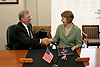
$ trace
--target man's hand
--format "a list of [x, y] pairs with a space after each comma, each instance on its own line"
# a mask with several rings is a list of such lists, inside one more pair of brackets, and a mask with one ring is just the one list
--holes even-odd
[[48, 38], [43, 38], [42, 40], [41, 38], [41, 43], [46, 44], [44, 45], [48, 45], [50, 42]]

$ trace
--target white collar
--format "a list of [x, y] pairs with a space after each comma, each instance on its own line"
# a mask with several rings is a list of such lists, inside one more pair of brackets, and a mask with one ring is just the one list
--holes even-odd
[[23, 23], [22, 23], [25, 27], [26, 29], [27, 27], [27, 25]]

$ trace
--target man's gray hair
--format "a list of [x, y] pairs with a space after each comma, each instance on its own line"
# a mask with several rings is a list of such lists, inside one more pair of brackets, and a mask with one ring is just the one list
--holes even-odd
[[21, 17], [25, 18], [24, 17], [24, 15], [29, 13], [29, 11], [27, 10], [23, 10], [19, 12], [18, 17], [19, 15], [19, 19], [21, 22]]

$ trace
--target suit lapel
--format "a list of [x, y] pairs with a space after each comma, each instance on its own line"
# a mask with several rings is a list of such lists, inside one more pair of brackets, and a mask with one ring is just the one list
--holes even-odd
[[66, 36], [65, 31], [65, 27], [64, 24], [61, 31], [64, 36]]
[[26, 29], [24, 25], [20, 22], [18, 24], [21, 26], [27, 35], [28, 36], [27, 30]]
[[73, 26], [69, 33], [68, 33], [67, 37], [68, 37], [72, 34], [73, 34], [74, 27], [74, 23]]
[[[63, 26], [61, 31], [64, 36], [67, 37], [70, 36], [73, 33], [73, 30], [74, 28], [72, 27], [72, 29], [70, 30], [70, 32], [67, 34], [67, 36], [66, 36], [66, 33], [65, 33], [65, 26]], [[74, 26], [74, 25], [73, 25]]]

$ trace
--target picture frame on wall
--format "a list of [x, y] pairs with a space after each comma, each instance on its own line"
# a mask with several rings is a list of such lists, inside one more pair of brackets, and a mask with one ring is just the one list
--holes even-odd
[[0, 4], [19, 4], [19, 0], [0, 0]]

